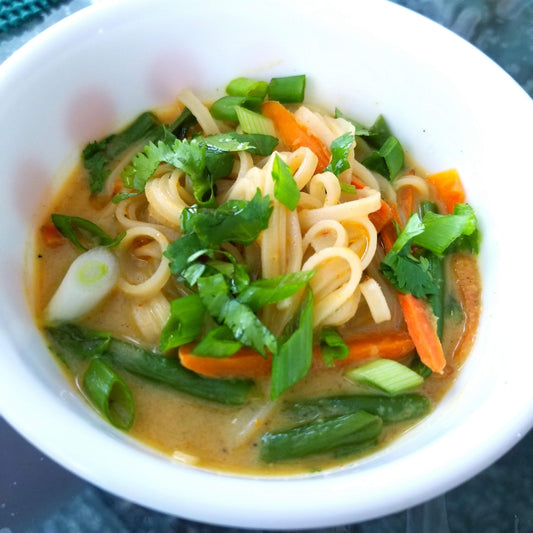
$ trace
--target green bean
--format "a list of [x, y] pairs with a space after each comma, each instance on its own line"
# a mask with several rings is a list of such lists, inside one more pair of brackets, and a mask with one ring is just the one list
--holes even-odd
[[65, 361], [71, 361], [77, 358], [84, 359], [91, 355], [98, 354], [105, 358], [109, 363], [123, 368], [131, 373], [166, 385], [174, 389], [202, 398], [228, 405], [242, 405], [245, 401], [253, 383], [247, 380], [206, 378], [183, 367], [178, 359], [147, 351], [139, 346], [117, 339], [108, 334], [97, 332], [71, 324], [65, 324], [59, 326], [46, 328], [46, 333], [51, 342], [51, 349]]
[[261, 439], [261, 445], [260, 456], [263, 461], [268, 462], [280, 461], [333, 451], [339, 447], [367, 441], [378, 436], [382, 427], [382, 421], [379, 417], [363, 411], [358, 412], [329, 419], [325, 421], [319, 421], [289, 429], [284, 431], [270, 432], [265, 433]]
[[90, 401], [112, 424], [120, 429], [128, 429], [132, 426], [135, 414], [135, 407], [132, 394], [128, 386], [116, 372], [100, 357], [96, 357], [90, 360], [89, 368], [85, 371], [82, 382], [82, 388]]
[[110, 335], [96, 332], [81, 328], [73, 324], [63, 324], [56, 327], [48, 327], [44, 330], [47, 338], [50, 344], [50, 348], [65, 364], [71, 371], [75, 371], [76, 364], [91, 357], [102, 354], [106, 349], [110, 341]]
[[325, 419], [336, 416], [352, 413], [363, 410], [380, 417], [384, 423], [396, 422], [421, 417], [429, 411], [430, 403], [427, 397], [419, 394], [411, 393], [392, 396], [366, 394], [354, 395], [333, 396], [299, 401], [287, 406], [286, 412], [291, 418], [295, 418], [303, 422], [309, 422], [313, 420]]
[[337, 447], [333, 450], [335, 458], [345, 458], [351, 456], [358, 455], [378, 445], [378, 438], [376, 437], [364, 441], [346, 445]]
[[177, 359], [152, 353], [132, 344], [112, 338], [108, 349], [104, 356], [115, 364], [120, 366], [132, 373], [167, 385], [182, 392], [206, 399], [229, 405], [239, 405], [245, 403], [248, 394], [252, 386], [252, 382], [246, 380], [228, 379], [218, 379], [206, 378], [183, 367]]

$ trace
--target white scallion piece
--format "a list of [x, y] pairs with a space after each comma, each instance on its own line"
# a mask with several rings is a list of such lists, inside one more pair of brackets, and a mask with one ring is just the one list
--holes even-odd
[[240, 125], [244, 133], [255, 134], [260, 134], [276, 136], [276, 130], [272, 121], [272, 120], [260, 114], [240, 106], [235, 106], [235, 110]]
[[51, 322], [74, 320], [83, 316], [99, 304], [110, 292], [117, 282], [119, 274], [119, 266], [117, 258], [107, 247], [96, 247], [82, 254], [74, 260], [58, 288], [47, 306], [46, 313], [47, 320]]
[[378, 359], [360, 366], [346, 372], [347, 377], [357, 382], [377, 388], [389, 394], [397, 394], [419, 386], [423, 383], [424, 379], [418, 374], [406, 366], [396, 361], [387, 359]]

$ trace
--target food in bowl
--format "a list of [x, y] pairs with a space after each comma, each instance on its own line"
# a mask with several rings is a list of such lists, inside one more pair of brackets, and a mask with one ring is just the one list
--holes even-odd
[[115, 426], [182, 461], [204, 467], [242, 473], [281, 474], [321, 470], [342, 464], [384, 445], [429, 412], [449, 388], [472, 343], [479, 318], [481, 285], [476, 260], [480, 240], [475, 213], [467, 203], [460, 177], [454, 168], [428, 175], [407, 157], [382, 115], [368, 128], [336, 109], [333, 114], [304, 104], [306, 76], [300, 75], [261, 81], [238, 77], [227, 84], [227, 95], [207, 105], [191, 91], [181, 91], [173, 108], [140, 114], [128, 127], [84, 147], [81, 163], [51, 202], [39, 228], [36, 266], [37, 318], [52, 351], [62, 360], [73, 383], [94, 407]]

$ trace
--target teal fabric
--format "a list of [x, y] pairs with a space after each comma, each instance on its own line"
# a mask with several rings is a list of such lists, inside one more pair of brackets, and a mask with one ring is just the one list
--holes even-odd
[[38, 20], [43, 15], [48, 13], [55, 7], [68, 0], [0, 0], [0, 36], [16, 30], [32, 20]]

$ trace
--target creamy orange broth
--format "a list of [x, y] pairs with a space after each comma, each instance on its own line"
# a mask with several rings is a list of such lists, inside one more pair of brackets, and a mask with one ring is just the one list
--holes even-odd
[[[251, 406], [233, 407], [222, 406], [195, 398], [147, 381], [123, 371], [121, 374], [132, 390], [136, 405], [136, 418], [130, 434], [139, 440], [181, 461], [190, 462], [206, 468], [243, 473], [282, 474], [322, 470], [340, 462], [324, 456], [314, 456], [296, 461], [277, 464], [262, 464], [259, 460], [259, 439], [262, 432], [277, 428], [291, 427], [296, 423], [284, 415], [281, 401], [272, 412], [252, 423], [257, 429], [249, 441], [240, 442], [239, 433], [252, 417], [253, 407], [262, 401], [252, 393]], [[43, 227], [50, 223], [50, 214], [54, 212], [82, 217], [96, 222], [112, 236], [120, 231], [113, 217], [113, 213], [92, 201], [84, 169], [77, 169], [66, 182], [59, 194], [55, 197], [42, 221]], [[56, 247], [46, 246], [40, 230], [37, 237], [36, 279], [36, 315], [39, 322], [44, 308], [72, 261], [79, 253], [66, 238]], [[124, 296], [116, 290], [107, 300], [82, 320], [83, 324], [96, 330], [110, 332], [119, 337], [133, 341], [138, 334], [129, 317], [124, 315]], [[333, 369], [320, 372], [312, 372], [283, 396], [285, 400], [358, 392], [358, 386], [345, 378], [341, 370]], [[447, 322], [443, 341], [444, 349], [449, 363], [443, 376], [433, 375], [425, 381], [420, 392], [428, 396], [434, 406], [453, 382], [457, 368], [453, 354], [460, 343], [466, 321]], [[381, 447], [417, 421], [386, 426], [380, 443]], [[480, 282], [475, 259], [464, 256], [462, 260], [471, 265], [468, 284], [474, 293], [480, 294]], [[82, 362], [74, 375], [68, 376], [76, 388], [85, 366]], [[449, 283], [458, 301], [461, 297], [448, 271]], [[269, 385], [263, 380], [256, 388], [263, 391]], [[469, 319], [477, 324], [477, 314]], [[350, 457], [342, 460], [346, 462], [354, 459]]]
[[[130, 387], [135, 401], [135, 421], [129, 432], [136, 439], [175, 458], [205, 468], [238, 473], [276, 475], [318, 471], [353, 461], [354, 456], [335, 459], [325, 455], [318, 455], [289, 462], [266, 464], [259, 460], [259, 443], [262, 432], [293, 427], [299, 423], [286, 414], [283, 408], [285, 402], [307, 398], [372, 391], [360, 387], [343, 375], [343, 370], [334, 368], [313, 371], [283, 395], [271, 409], [264, 399], [268, 394], [269, 383], [266, 378], [258, 379], [247, 405], [234, 407], [222, 405], [196, 398], [133, 375], [121, 369], [117, 371]], [[49, 203], [37, 230], [34, 287], [35, 316], [38, 324], [44, 328], [43, 311], [70, 265], [80, 252], [67, 238], [59, 238], [59, 245], [49, 245], [42, 228], [50, 227], [52, 212], [85, 218], [94, 222], [110, 235], [116, 235], [123, 230], [116, 221], [113, 208], [109, 206], [109, 197], [101, 201], [90, 194], [86, 170], [77, 167]], [[476, 259], [467, 255], [447, 258], [445, 262], [448, 289], [457, 302], [469, 300], [467, 317], [446, 321], [442, 343], [448, 364], [443, 375], [432, 374], [416, 392], [426, 395], [434, 407], [453, 383], [457, 371], [470, 349], [474, 339], [480, 311], [481, 282]], [[107, 332], [132, 343], [141, 337], [131, 317], [124, 311], [128, 297], [116, 289], [105, 301], [78, 322], [94, 330]], [[363, 302], [355, 317], [339, 329], [347, 340], [361, 331], [379, 329], [372, 322]], [[384, 425], [378, 446], [382, 447], [419, 421], [411, 421]], [[80, 361], [72, 373], [66, 370], [67, 377], [82, 395], [81, 378], [88, 363]], [[159, 119], [168, 124], [178, 116], [182, 106], [172, 106], [159, 112]], [[406, 168], [415, 168], [421, 176], [425, 173], [406, 155]], [[357, 158], [364, 157], [365, 146], [362, 142], [357, 148]], [[168, 296], [176, 297], [180, 292], [170, 286]], [[134, 260], [132, 268], [145, 268], [141, 261]], [[147, 350], [157, 350], [156, 346], [142, 345]], [[409, 363], [410, 355], [404, 362]], [[261, 414], [255, 415], [257, 408]]]

